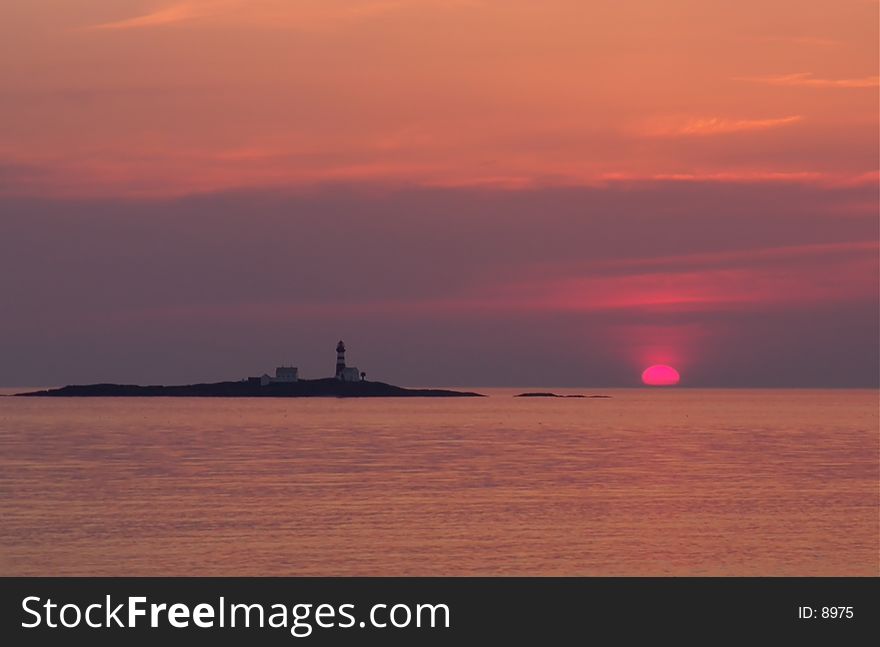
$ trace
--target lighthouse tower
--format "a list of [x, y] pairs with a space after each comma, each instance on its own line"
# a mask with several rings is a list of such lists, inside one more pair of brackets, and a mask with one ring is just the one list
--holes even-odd
[[336, 348], [337, 353], [336, 370], [335, 375], [336, 379], [345, 382], [358, 382], [363, 380], [361, 373], [357, 367], [347, 367], [345, 361], [345, 354], [346, 348], [343, 341], [340, 340]]
[[336, 348], [337, 355], [335, 375], [337, 379], [344, 379], [344, 375], [346, 366], [345, 361], [345, 347], [344, 342], [340, 340]]

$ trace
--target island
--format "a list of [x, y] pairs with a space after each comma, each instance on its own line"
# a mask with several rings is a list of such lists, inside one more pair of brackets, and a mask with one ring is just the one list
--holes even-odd
[[379, 382], [360, 380], [356, 382], [348, 382], [330, 378], [264, 384], [250, 380], [170, 386], [153, 385], [148, 386], [117, 384], [70, 385], [59, 388], [16, 394], [22, 396], [73, 397], [334, 397], [345, 398], [368, 397], [483, 397], [480, 393], [439, 389], [410, 389]]
[[366, 381], [366, 374], [355, 367], [347, 366], [345, 358], [346, 347], [342, 340], [336, 346], [335, 376], [316, 379], [300, 379], [298, 368], [294, 366], [278, 366], [273, 377], [267, 374], [256, 377], [247, 377], [241, 380], [171, 386], [155, 385], [148, 386], [106, 383], [83, 385], [70, 385], [58, 388], [15, 394], [19, 396], [46, 397], [277, 397], [326, 397], [349, 398], [376, 397], [485, 397], [480, 393], [439, 389], [413, 389], [396, 386], [378, 381]]
[[611, 398], [611, 396], [603, 395], [589, 395], [589, 396], [580, 394], [566, 395], [562, 395], [550, 392], [528, 392], [519, 394], [513, 397], [526, 398], [534, 398], [538, 397], [547, 398], [573, 398], [596, 399], [606, 399]]

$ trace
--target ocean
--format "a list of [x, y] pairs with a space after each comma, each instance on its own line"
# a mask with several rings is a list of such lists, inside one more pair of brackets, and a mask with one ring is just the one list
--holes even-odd
[[595, 576], [880, 576], [880, 431], [877, 390], [700, 390], [686, 388], [555, 391], [609, 395], [607, 399], [517, 399], [518, 389], [475, 389], [491, 397], [451, 399], [0, 398], [0, 575], [223, 576], [366, 575], [397, 576], [532, 575]]

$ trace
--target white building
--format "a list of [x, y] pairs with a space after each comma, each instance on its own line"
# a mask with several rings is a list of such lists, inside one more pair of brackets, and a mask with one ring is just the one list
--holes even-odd
[[357, 382], [361, 381], [361, 374], [357, 367], [344, 367], [337, 376], [337, 380], [338, 379], [345, 382]]
[[276, 368], [275, 377], [274, 382], [298, 382], [298, 368], [292, 366], [288, 367], [282, 366]]
[[274, 377], [272, 377], [267, 374], [263, 374], [260, 379], [261, 386], [265, 386], [269, 384], [282, 383], [294, 383], [298, 381], [298, 367], [288, 367], [282, 366], [276, 368]]

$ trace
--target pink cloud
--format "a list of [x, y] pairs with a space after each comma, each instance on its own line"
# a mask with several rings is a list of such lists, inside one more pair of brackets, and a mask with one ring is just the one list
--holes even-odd
[[717, 252], [710, 252], [648, 258], [616, 259], [597, 260], [574, 264], [548, 266], [545, 271], [558, 273], [625, 271], [636, 273], [645, 270], [669, 268], [699, 268], [749, 266], [784, 263], [788, 263], [802, 259], [811, 259], [815, 262], [823, 262], [830, 258], [845, 256], [876, 255], [880, 248], [878, 243], [870, 241], [849, 242], [762, 248]]
[[502, 308], [557, 311], [634, 311], [642, 314], [784, 308], [799, 304], [830, 303], [871, 299], [878, 289], [877, 271], [880, 246], [876, 242], [858, 241], [846, 243], [822, 244], [692, 254], [654, 258], [620, 259], [574, 264], [535, 266], [524, 272], [526, 278], [505, 285], [487, 286], [480, 304]]
[[692, 182], [723, 183], [761, 183], [768, 182], [799, 183], [837, 183], [847, 180], [850, 176], [840, 177], [823, 172], [809, 171], [789, 171], [755, 170], [742, 169], [727, 171], [696, 170], [691, 172], [645, 174], [622, 172], [607, 172], [599, 175], [599, 179], [605, 182]]

